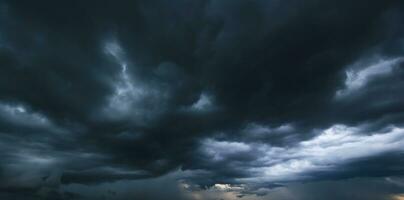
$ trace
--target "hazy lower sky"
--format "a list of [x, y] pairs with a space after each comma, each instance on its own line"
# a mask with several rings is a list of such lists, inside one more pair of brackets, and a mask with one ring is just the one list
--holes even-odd
[[113, 0], [0, 0], [0, 200], [15, 200], [258, 200], [404, 200], [404, 2], [400, 0]]

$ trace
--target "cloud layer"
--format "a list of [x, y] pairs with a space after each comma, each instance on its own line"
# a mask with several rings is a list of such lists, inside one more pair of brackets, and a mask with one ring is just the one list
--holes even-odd
[[[380, 189], [371, 197], [371, 192], [361, 198], [351, 195], [352, 199], [399, 198], [404, 167], [404, 70], [403, 3], [397, 0], [373, 1], [272, 0], [268, 1], [255, 0], [215, 1], [204, 0], [100, 1], [22, 1], [0, 0], [0, 158], [0, 199], [11, 199], [131, 199], [135, 194], [147, 199], [158, 199], [162, 196], [169, 196], [175, 199], [231, 199], [235, 198], [258, 199], [324, 199], [328, 187], [340, 192], [343, 184], [352, 185], [340, 198], [344, 198], [354, 190], [364, 191], [359, 185], [371, 178]], [[310, 191], [319, 187], [317, 197], [310, 196]], [[91, 195], [99, 191], [110, 191], [96, 196]], [[324, 181], [326, 187], [317, 186]]]

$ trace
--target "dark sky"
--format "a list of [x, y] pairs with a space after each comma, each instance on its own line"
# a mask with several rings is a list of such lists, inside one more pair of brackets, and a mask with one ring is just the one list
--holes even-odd
[[400, 200], [404, 199], [404, 2], [400, 0], [118, 0], [58, 0], [0, 0], [0, 200], [154, 200], [167, 199], [190, 200], [325, 200]]

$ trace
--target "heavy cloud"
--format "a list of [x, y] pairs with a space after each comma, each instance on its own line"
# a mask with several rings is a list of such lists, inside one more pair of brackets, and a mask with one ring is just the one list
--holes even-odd
[[244, 188], [241, 196], [253, 194], [302, 181], [330, 181], [350, 178], [395, 177], [403, 176], [404, 94], [404, 42], [403, 38], [404, 4], [397, 0], [374, 1], [260, 0], [212, 1], [205, 0], [99, 1], [15, 1], [1, 0], [0, 5], [0, 154], [0, 193], [6, 195], [21, 194], [53, 198], [78, 198], [71, 191], [63, 193], [60, 189], [76, 184], [82, 187], [96, 187], [101, 184], [110, 184], [126, 182], [154, 179], [179, 171], [182, 175], [171, 182], [185, 182], [194, 192], [220, 184]]

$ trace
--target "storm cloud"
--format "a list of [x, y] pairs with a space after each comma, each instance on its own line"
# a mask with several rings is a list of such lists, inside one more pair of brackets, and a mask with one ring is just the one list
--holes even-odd
[[0, 0], [0, 199], [7, 199], [163, 199], [167, 198], [178, 199], [331, 199], [329, 191], [338, 191], [337, 199], [401, 199], [404, 192], [402, 177], [404, 173], [404, 22], [404, 3], [398, 0], [333, 0], [329, 1], [313, 0], [242, 0], [226, 1], [194, 0], [40, 1], [22, 1]]

